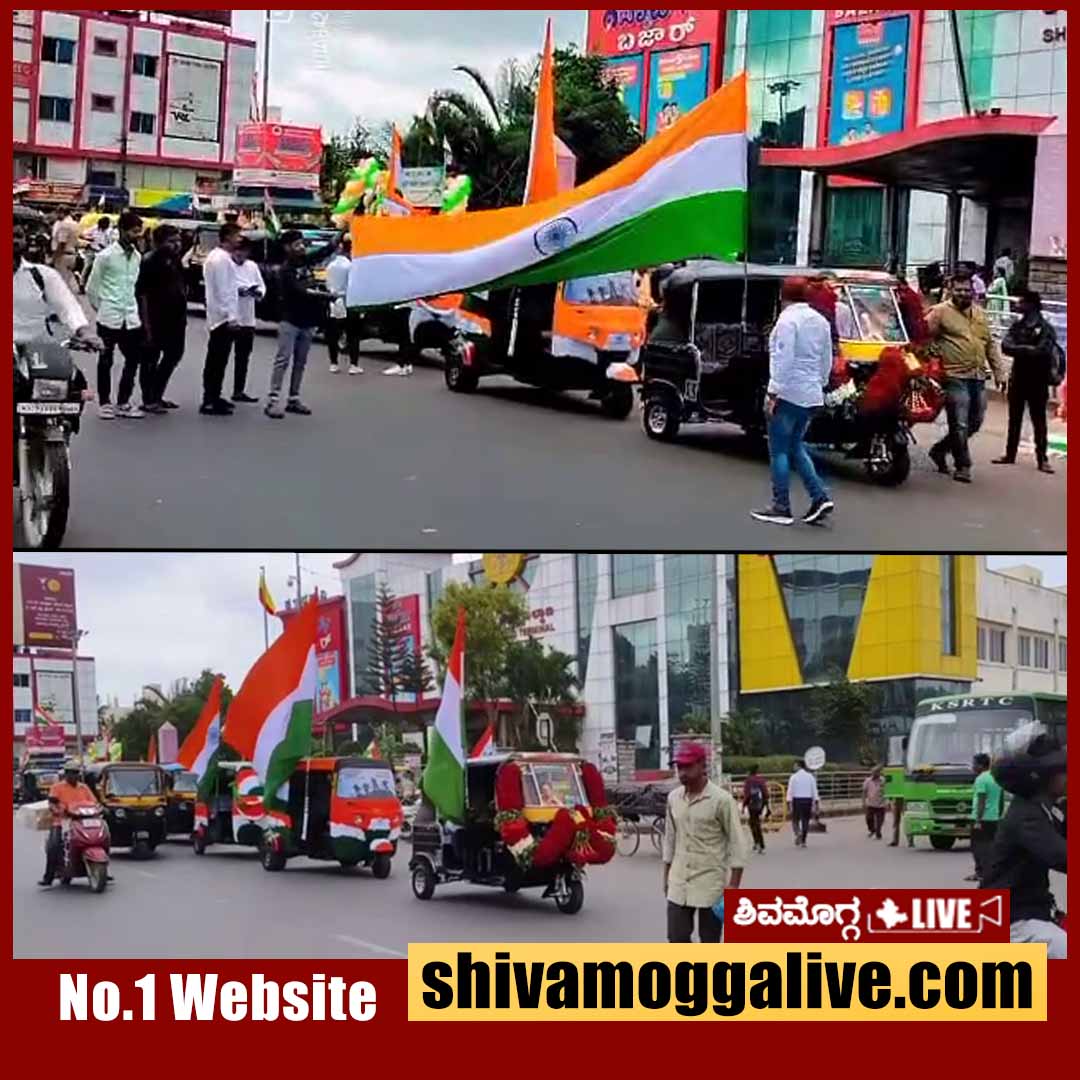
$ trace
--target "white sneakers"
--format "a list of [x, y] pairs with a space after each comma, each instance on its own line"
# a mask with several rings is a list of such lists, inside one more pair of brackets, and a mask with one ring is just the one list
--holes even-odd
[[329, 367], [329, 371], [331, 374], [335, 374], [339, 373], [340, 369], [338, 363], [331, 363]]
[[100, 419], [105, 420], [111, 420], [115, 419], [115, 412], [114, 407], [110, 404], [103, 404], [99, 406], [98, 413]]
[[413, 365], [409, 364], [395, 364], [381, 372], [383, 375], [400, 376], [411, 376], [413, 373]]
[[129, 404], [117, 406], [116, 412], [119, 417], [123, 419], [142, 419], [146, 415], [142, 408], [137, 405], [129, 403]]
[[364, 369], [358, 365], [351, 364], [348, 371], [348, 375], [360, 375], [364, 373]]

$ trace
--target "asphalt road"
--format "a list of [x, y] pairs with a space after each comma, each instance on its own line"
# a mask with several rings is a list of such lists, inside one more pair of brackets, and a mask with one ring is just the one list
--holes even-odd
[[[589, 871], [584, 908], [576, 916], [564, 916], [535, 889], [510, 896], [496, 890], [462, 885], [442, 886], [428, 903], [414, 899], [409, 883], [407, 843], [398, 851], [390, 878], [377, 882], [367, 870], [343, 871], [334, 864], [295, 859], [279, 875], [263, 872], [254, 849], [213, 848], [201, 859], [179, 840], [162, 846], [152, 860], [136, 861], [118, 852], [111, 865], [115, 880], [100, 897], [89, 893], [84, 882], [44, 890], [35, 885], [43, 866], [43, 834], [18, 825], [13, 832], [13, 949], [15, 958], [136, 958], [147, 957], [372, 958], [405, 956], [409, 941], [517, 941], [645, 942], [665, 940], [660, 861], [645, 839], [638, 854]], [[828, 834], [811, 836], [807, 850], [794, 849], [788, 831], [769, 835], [767, 855], [754, 857], [744, 878], [746, 887], [961, 887], [973, 864], [967, 846], [939, 853], [926, 846], [893, 848], [866, 838], [861, 821], [851, 818], [828, 821]], [[1065, 878], [1056, 876], [1055, 890], [1064, 902]]]
[[[644, 437], [636, 413], [624, 422], [609, 421], [582, 395], [551, 395], [501, 379], [485, 382], [474, 396], [450, 394], [435, 363], [409, 379], [381, 377], [380, 372], [394, 357], [393, 347], [366, 356], [364, 376], [329, 375], [325, 345], [314, 345], [303, 392], [315, 415], [270, 421], [257, 406], [240, 406], [232, 419], [197, 415], [206, 332], [201, 315], [189, 321], [187, 353], [169, 394], [184, 408], [166, 417], [104, 422], [91, 415], [73, 446], [73, 506], [65, 546], [73, 548], [197, 549], [271, 547], [291, 550], [403, 548], [573, 550], [961, 550], [1024, 552], [1065, 550], [1065, 461], [1053, 478], [1036, 473], [1030, 456], [1011, 469], [988, 465], [1002, 449], [1002, 436], [989, 429], [975, 440], [976, 482], [967, 487], [935, 474], [924, 455], [932, 431], [922, 427], [912, 477], [898, 490], [877, 489], [863, 477], [860, 465], [831, 458], [824, 466], [838, 509], [830, 526], [781, 528], [754, 523], [747, 510], [768, 503], [768, 467], [734, 429], [698, 430], [675, 445], [659, 445]], [[275, 337], [259, 334], [248, 392], [265, 395]], [[795, 507], [804, 507], [804, 494], [795, 490]]]

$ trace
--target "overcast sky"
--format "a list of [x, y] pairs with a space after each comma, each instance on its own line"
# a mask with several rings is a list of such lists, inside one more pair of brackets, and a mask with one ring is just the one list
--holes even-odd
[[[370, 124], [391, 120], [407, 125], [413, 115], [423, 115], [429, 93], [440, 88], [470, 89], [472, 83], [452, 69], [462, 64], [477, 68], [491, 79], [502, 61], [513, 56], [523, 58], [540, 53], [546, 16], [553, 15], [556, 43], [584, 45], [586, 9], [555, 11], [469, 10], [280, 10], [273, 11], [269, 104], [281, 106], [284, 122], [323, 127], [325, 136], [348, 129], [357, 115]], [[233, 31], [258, 42], [260, 74], [265, 11], [233, 10]]]
[[[280, 607], [295, 590], [287, 583], [294, 570], [295, 556], [287, 553], [70, 553], [38, 555], [18, 554], [14, 561], [75, 569], [79, 626], [89, 631], [81, 651], [96, 658], [98, 692], [103, 701], [115, 696], [128, 705], [143, 685], [157, 683], [166, 688], [175, 678], [194, 677], [205, 668], [223, 671], [235, 690], [263, 648], [263, 619], [257, 596], [259, 568], [265, 565], [271, 594]], [[303, 592], [308, 596], [317, 587], [332, 596], [340, 592], [340, 579], [332, 564], [350, 553], [301, 554]], [[1029, 563], [1041, 568], [1050, 587], [1066, 583], [1066, 559], [1062, 556], [991, 556], [991, 567]]]

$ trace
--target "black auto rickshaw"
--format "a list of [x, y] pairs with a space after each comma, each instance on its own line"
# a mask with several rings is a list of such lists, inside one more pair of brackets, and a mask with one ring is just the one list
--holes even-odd
[[165, 773], [167, 801], [166, 814], [166, 836], [181, 835], [189, 839], [194, 830], [196, 797], [198, 784], [198, 779], [195, 774], [185, 770], [178, 764], [163, 765]]
[[141, 762], [116, 762], [90, 765], [86, 770], [86, 782], [103, 806], [113, 848], [130, 848], [134, 857], [149, 858], [166, 837], [167, 783], [165, 771], [156, 764]]
[[553, 898], [560, 913], [575, 914], [583, 907], [585, 865], [606, 863], [615, 852], [615, 818], [609, 807], [599, 771], [576, 755], [547, 752], [512, 752], [467, 761], [464, 818], [457, 823], [441, 817], [425, 796], [413, 824], [412, 888], [417, 899], [430, 900], [439, 884], [461, 882], [498, 888], [512, 894], [523, 888], [542, 888], [542, 898]]
[[287, 813], [263, 835], [262, 862], [266, 871], [283, 871], [289, 858], [302, 855], [312, 859], [336, 861], [346, 870], [361, 865], [370, 867], [375, 877], [384, 880], [391, 873], [391, 861], [400, 838], [403, 815], [392, 767], [385, 761], [353, 757], [316, 757], [302, 760], [288, 782]]
[[888, 274], [863, 271], [807, 269], [698, 260], [674, 270], [664, 283], [662, 312], [642, 352], [641, 373], [642, 425], [648, 438], [672, 442], [683, 424], [733, 423], [753, 437], [764, 438], [766, 427], [765, 404], [769, 379], [769, 336], [780, 310], [780, 290], [785, 277], [804, 276], [830, 291], [836, 312], [833, 321], [836, 368], [822, 408], [816, 411], [807, 433], [807, 442], [817, 449], [842, 452], [849, 458], [863, 461], [870, 479], [884, 486], [898, 486], [910, 472], [911, 425], [934, 420], [943, 402], [931, 370], [911, 353], [909, 338], [898, 300], [898, 281]]
[[262, 796], [263, 789], [251, 763], [244, 761], [219, 762], [212, 766], [212, 774], [205, 778], [205, 802], [198, 797], [195, 804], [191, 846], [196, 855], [204, 855], [209, 845], [220, 844], [258, 848], [261, 844], [263, 832], [264, 806]]

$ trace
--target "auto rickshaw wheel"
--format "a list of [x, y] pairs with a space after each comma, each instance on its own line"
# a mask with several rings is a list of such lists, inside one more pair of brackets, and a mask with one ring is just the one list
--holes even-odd
[[385, 853], [379, 853], [375, 855], [371, 865], [373, 875], [376, 879], [383, 880], [390, 876], [392, 865], [391, 856]]
[[475, 373], [464, 366], [463, 360], [459, 352], [455, 351], [446, 357], [444, 365], [444, 381], [449, 390], [456, 393], [470, 393], [478, 389], [479, 379]]
[[261, 860], [264, 870], [271, 872], [276, 872], [284, 870], [286, 865], [286, 859], [284, 853], [276, 849], [269, 844], [264, 843], [261, 848]]
[[660, 394], [647, 399], [642, 412], [642, 423], [645, 434], [650, 438], [658, 441], [669, 442], [674, 440], [680, 428], [681, 420], [678, 408], [672, 396]]
[[955, 841], [955, 837], [935, 834], [931, 834], [930, 839], [931, 845], [933, 849], [943, 851], [950, 850], [954, 845]]
[[96, 894], [104, 893], [108, 879], [108, 873], [106, 864], [97, 862], [88, 862], [86, 867], [88, 880], [91, 891]]
[[634, 402], [633, 389], [627, 384], [616, 384], [608, 389], [604, 394], [601, 400], [601, 409], [607, 417], [617, 420], [623, 420], [628, 417], [633, 409]]
[[904, 483], [910, 474], [911, 465], [910, 452], [907, 444], [889, 436], [880, 436], [871, 441], [870, 453], [866, 461], [866, 469], [871, 479], [880, 486], [889, 487], [897, 487]]
[[437, 883], [434, 869], [425, 859], [414, 864], [411, 878], [412, 890], [417, 899], [424, 900], [429, 900], [433, 897]]
[[196, 831], [192, 837], [192, 848], [194, 853], [201, 856], [205, 854], [207, 846], [207, 842], [204, 834], [200, 831]]
[[573, 879], [567, 882], [567, 888], [565, 893], [556, 893], [555, 900], [558, 911], [568, 915], [577, 914], [582, 908], [584, 901], [584, 885], [579, 879]]

